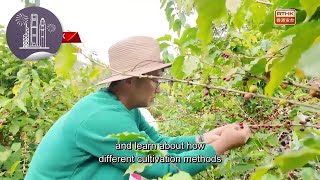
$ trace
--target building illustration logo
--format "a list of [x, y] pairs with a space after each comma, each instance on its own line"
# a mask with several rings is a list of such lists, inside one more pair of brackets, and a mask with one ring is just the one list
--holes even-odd
[[42, 59], [47, 58], [54, 55], [58, 50], [62, 42], [62, 38], [63, 34], [61, 25], [59, 21], [55, 15], [51, 12], [46, 9], [39, 7], [29, 7], [21, 10], [14, 15], [11, 19], [8, 25], [7, 30], [7, 39], [8, 45], [11, 50], [16, 57], [20, 59], [27, 60], [38, 60]]

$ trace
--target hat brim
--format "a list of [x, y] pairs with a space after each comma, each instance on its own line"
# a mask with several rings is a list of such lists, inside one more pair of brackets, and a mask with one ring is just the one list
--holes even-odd
[[149, 72], [155, 71], [161, 69], [167, 68], [173, 65], [171, 64], [173, 63], [165, 63], [167, 64], [159, 63], [153, 63], [148, 65], [135, 70], [136, 71], [128, 72], [129, 73], [133, 75], [131, 75], [127, 75], [121, 74], [112, 75], [103, 80], [96, 84], [96, 85], [100, 85], [109, 83], [115, 81], [121, 80], [133, 77], [135, 76], [131, 76], [134, 75], [137, 76], [142, 75]]

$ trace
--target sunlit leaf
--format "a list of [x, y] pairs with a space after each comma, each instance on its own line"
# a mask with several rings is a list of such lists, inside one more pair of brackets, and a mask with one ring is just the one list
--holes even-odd
[[5, 162], [10, 156], [12, 152], [11, 150], [6, 150], [2, 152], [0, 152], [0, 162]]
[[304, 141], [303, 144], [308, 147], [314, 149], [320, 149], [320, 138], [318, 137], [314, 138], [309, 138]]
[[186, 172], [182, 171], [179, 171], [179, 172], [170, 177], [169, 177], [164, 180], [191, 180], [193, 179], [191, 175]]
[[299, 168], [303, 166], [309, 162], [309, 161], [314, 160], [316, 156], [320, 156], [320, 152], [319, 150], [309, 149], [304, 149], [299, 151], [291, 152], [289, 153], [275, 158], [274, 165], [278, 165], [283, 172], [288, 172], [297, 168]]
[[235, 14], [241, 5], [241, 0], [226, 0], [226, 8], [232, 13], [230, 14]]
[[194, 56], [190, 56], [189, 58], [184, 61], [184, 66], [183, 71], [185, 72], [186, 76], [190, 76], [198, 67], [199, 62], [200, 62], [199, 58]]
[[271, 174], [268, 173], [264, 175], [261, 179], [262, 180], [277, 180], [279, 179], [275, 176]]
[[16, 169], [16, 168], [20, 163], [20, 161], [17, 161], [11, 166], [10, 171], [10, 176], [12, 176]]
[[118, 142], [125, 141], [134, 141], [143, 140], [148, 141], [148, 138], [143, 134], [139, 133], [127, 132], [122, 132], [124, 133], [114, 134], [108, 135], [107, 138], [117, 138], [118, 140]]
[[12, 151], [16, 151], [20, 149], [21, 145], [21, 143], [13, 143], [11, 147], [11, 148]]
[[226, 6], [225, 4], [226, 0], [214, 0], [216, 1], [210, 0], [197, 0], [195, 1], [197, 12], [198, 12], [197, 23], [199, 29], [197, 34], [198, 38], [202, 41], [204, 45], [206, 45], [212, 40], [212, 36], [211, 32], [212, 22], [214, 19], [223, 17], [226, 13]]
[[183, 72], [184, 62], [185, 61], [183, 56], [180, 56], [176, 58], [171, 68], [171, 72], [173, 76], [174, 77], [178, 79], [182, 79], [185, 75], [184, 70]]
[[170, 34], [167, 34], [157, 39], [157, 41], [161, 41], [159, 42], [164, 41], [170, 41], [172, 37]]
[[256, 59], [255, 62], [250, 63], [253, 64], [253, 65], [250, 70], [250, 73], [255, 74], [263, 74], [261, 73], [265, 72], [265, 67], [267, 63], [267, 60], [264, 58], [260, 59]]
[[174, 22], [173, 26], [173, 30], [178, 33], [178, 37], [179, 36], [181, 28], [182, 25], [180, 20], [178, 19], [177, 18]]
[[273, 167], [272, 165], [267, 165], [269, 166], [261, 167], [257, 168], [253, 174], [251, 174], [250, 180], [261, 180], [262, 176], [264, 176], [269, 170], [269, 169]]
[[307, 167], [309, 168], [303, 168], [301, 172], [300, 172], [302, 179], [303, 180], [316, 180], [315, 177], [316, 176], [315, 171], [313, 168]]
[[12, 89], [12, 93], [16, 96], [18, 95], [18, 91], [20, 90], [20, 84], [16, 84]]
[[303, 53], [300, 60], [299, 59], [298, 67], [303, 71], [305, 75], [313, 77], [318, 76], [320, 76], [320, 59], [319, 61], [320, 53], [320, 41], [319, 43], [309, 49]]
[[250, 7], [249, 8], [249, 9], [252, 14], [251, 16], [254, 24], [257, 25], [258, 25], [263, 22], [264, 22], [264, 19], [266, 15], [267, 10], [266, 9], [266, 4], [264, 4], [257, 2], [253, 2], [255, 3], [252, 3]]
[[43, 136], [43, 130], [41, 129], [40, 129], [36, 132], [35, 136], [37, 145], [38, 144], [39, 144]]
[[307, 19], [305, 20], [309, 20], [316, 11], [317, 9], [320, 5], [320, 1], [318, 0], [300, 0], [300, 2], [304, 9], [306, 10], [307, 14]]
[[282, 36], [286, 36], [290, 35], [295, 34], [297, 35], [292, 39], [292, 44], [289, 48], [284, 58], [273, 66], [271, 70], [271, 78], [267, 86], [266, 87], [265, 91], [268, 96], [272, 95], [276, 87], [278, 87], [282, 82], [282, 81], [287, 73], [296, 65], [304, 52], [309, 48], [310, 48], [313, 42], [320, 34], [320, 23], [318, 22], [310, 22], [308, 23], [300, 24], [284, 32]]
[[186, 15], [190, 15], [191, 10], [193, 9], [194, 1], [195, 0], [185, 0], [183, 4]]
[[69, 72], [71, 72], [74, 65], [77, 59], [76, 58], [76, 49], [73, 45], [69, 44], [62, 44], [58, 52], [55, 56], [54, 58], [55, 62], [55, 70], [58, 76], [68, 76], [69, 74]]
[[9, 131], [14, 135], [19, 131], [19, 127], [20, 128], [18, 123], [16, 122], [15, 122], [10, 126]]
[[133, 173], [137, 172], [135, 173], [143, 172], [146, 166], [150, 166], [153, 164], [151, 163], [135, 163], [129, 166], [129, 167], [124, 174], [129, 174]]
[[14, 104], [22, 110], [22, 111], [27, 112], [27, 110], [24, 103], [21, 99], [15, 99], [14, 102]]

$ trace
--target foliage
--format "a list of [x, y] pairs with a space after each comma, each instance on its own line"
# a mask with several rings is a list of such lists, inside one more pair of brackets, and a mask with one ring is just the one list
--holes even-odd
[[[179, 80], [184, 80], [216, 88], [173, 82], [162, 84], [162, 93], [158, 95], [154, 106], [150, 109], [160, 123], [160, 132], [168, 136], [189, 135], [203, 133], [223, 124], [246, 121], [257, 130], [244, 147], [230, 151], [223, 157], [223, 161], [192, 177], [188, 173], [180, 171], [176, 174], [168, 174], [161, 179], [287, 179], [285, 178], [319, 179], [320, 131], [315, 127], [320, 118], [319, 104], [320, 92], [310, 87], [316, 85], [310, 82], [312, 76], [319, 76], [320, 18], [320, 4], [315, 0], [292, 0], [288, 1], [278, 0], [265, 1], [247, 0], [161, 0], [161, 7], [165, 12], [169, 25], [174, 34], [167, 34], [159, 38], [163, 59], [167, 62], [173, 62], [173, 66], [167, 75]], [[79, 99], [95, 90], [94, 84], [102, 70], [95, 64], [76, 71], [72, 69], [76, 61], [75, 48], [70, 45], [63, 45], [54, 58], [35, 62], [24, 62], [16, 59], [6, 44], [3, 27], [0, 31], [0, 108], [0, 178], [21, 179], [26, 171], [33, 153], [41, 139], [55, 121], [75, 104]], [[297, 24], [293, 26], [284, 26], [274, 25], [274, 10], [293, 8], [297, 10]], [[110, 136], [122, 140], [146, 139], [141, 134], [124, 133]], [[127, 172], [142, 172], [147, 164], [133, 164]], [[195, 28], [188, 24], [191, 16], [197, 16]], [[164, 155], [162, 151], [138, 151], [143, 154], [156, 153]], [[243, 95], [242, 91], [252, 93]], [[287, 121], [293, 125], [288, 126]]]
[[[160, 124], [160, 132], [171, 136], [196, 134], [208, 131], [222, 124], [245, 121], [258, 128], [244, 148], [233, 150], [223, 157], [223, 162], [193, 177], [197, 179], [283, 179], [287, 177], [308, 179], [313, 178], [319, 178], [319, 150], [313, 147], [319, 147], [319, 129], [310, 127], [319, 121], [320, 114], [319, 110], [269, 98], [273, 97], [291, 100], [311, 105], [319, 105], [319, 95], [312, 94], [311, 86], [318, 87], [310, 81], [314, 76], [319, 76], [320, 69], [318, 65], [320, 32], [318, 28], [320, 24], [319, 18], [320, 8], [318, 2], [300, 0], [284, 1], [276, 0], [266, 1], [244, 0], [161, 0], [162, 6], [167, 15], [167, 19], [171, 28], [176, 19], [184, 17], [180, 32], [174, 35], [165, 35], [157, 40], [162, 44], [168, 44], [162, 51], [162, 55], [166, 62], [174, 62], [169, 75], [178, 79], [222, 88], [213, 89], [202, 86], [192, 86], [188, 83], [171, 82], [162, 85], [162, 93], [158, 96], [156, 104], [151, 109], [158, 119]], [[274, 10], [295, 8], [297, 12], [297, 25], [274, 25]], [[192, 27], [187, 23], [191, 21], [191, 16], [197, 16], [196, 26]], [[252, 85], [257, 87], [252, 97], [237, 92], [253, 92]], [[306, 127], [299, 123], [307, 117], [311, 118]], [[291, 128], [285, 128], [284, 124], [288, 121], [296, 125]], [[306, 141], [312, 142], [307, 146]]]
[[102, 71], [102, 69], [93, 64], [87, 67], [76, 70], [73, 69], [76, 59], [75, 49], [73, 45], [67, 45], [63, 44], [55, 58], [38, 61], [22, 61], [17, 59], [11, 52], [7, 46], [3, 26], [0, 29], [0, 83], [0, 145], [0, 175], [1, 179], [23, 179], [23, 176], [27, 169], [32, 156], [37, 146], [44, 135], [55, 121], [73, 106], [79, 99], [95, 90], [94, 82], [96, 81]]

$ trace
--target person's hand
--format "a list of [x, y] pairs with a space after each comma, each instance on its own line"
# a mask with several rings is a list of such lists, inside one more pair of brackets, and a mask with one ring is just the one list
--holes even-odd
[[218, 128], [216, 128], [210, 131], [203, 134], [204, 142], [208, 144], [209, 144], [219, 139], [222, 132], [225, 128], [232, 126], [235, 126], [231, 124], [227, 124], [229, 125], [222, 126]]
[[243, 123], [243, 128], [240, 128], [239, 124], [233, 124], [226, 127], [221, 132], [219, 139], [218, 139], [210, 144], [215, 148], [217, 155], [221, 155], [222, 154], [226, 151], [234, 148], [243, 146], [247, 141], [249, 138], [251, 134], [251, 131], [249, 127], [246, 123]]

